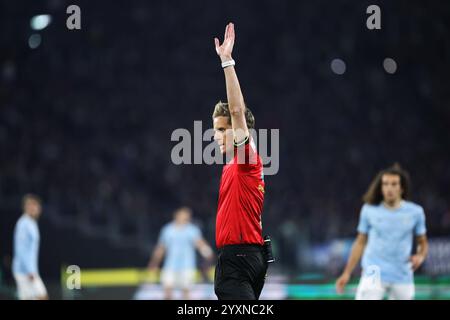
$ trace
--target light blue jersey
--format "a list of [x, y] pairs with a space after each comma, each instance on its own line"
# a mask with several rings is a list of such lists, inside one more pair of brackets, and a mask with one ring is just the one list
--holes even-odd
[[40, 236], [38, 226], [36, 220], [25, 214], [21, 216], [16, 224], [14, 232], [14, 253], [12, 269], [14, 274], [38, 274], [38, 259]]
[[165, 247], [166, 251], [163, 267], [164, 270], [178, 271], [185, 270], [192, 270], [196, 268], [196, 249], [195, 245], [197, 240], [201, 239], [201, 232], [198, 227], [191, 223], [179, 226], [174, 223], [170, 223], [163, 227], [159, 237], [158, 243]]
[[361, 210], [358, 228], [358, 232], [368, 235], [368, 241], [362, 259], [362, 267], [364, 271], [374, 269], [370, 266], [376, 266], [379, 268], [382, 282], [387, 283], [413, 283], [413, 272], [410, 261], [410, 257], [412, 253], [413, 237], [426, 234], [425, 217], [424, 211], [422, 207], [412, 202], [406, 201], [402, 201], [398, 209], [388, 209], [383, 204], [375, 205], [371, 205], [365, 204]]

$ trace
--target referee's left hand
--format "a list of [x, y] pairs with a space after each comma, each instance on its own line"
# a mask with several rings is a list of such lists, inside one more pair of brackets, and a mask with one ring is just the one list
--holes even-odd
[[232, 59], [232, 54], [235, 38], [234, 24], [233, 23], [229, 23], [226, 27], [225, 31], [224, 40], [222, 44], [220, 46], [220, 42], [218, 38], [214, 38], [215, 44], [215, 48], [217, 53], [223, 62], [228, 61]]

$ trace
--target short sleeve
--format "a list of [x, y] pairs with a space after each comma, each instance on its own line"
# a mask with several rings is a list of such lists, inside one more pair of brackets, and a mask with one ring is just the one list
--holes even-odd
[[162, 245], [167, 246], [168, 244], [168, 234], [169, 230], [167, 226], [161, 230], [161, 231], [159, 235], [158, 241], [158, 245]]
[[235, 145], [234, 151], [236, 154], [236, 161], [238, 165], [238, 169], [244, 172], [249, 171], [255, 168], [259, 168], [261, 164], [256, 145], [251, 135], [249, 138], [245, 140], [240, 146]]
[[368, 215], [368, 209], [367, 205], [363, 205], [363, 206], [360, 213], [359, 223], [357, 229], [358, 232], [361, 233], [366, 234], [368, 233], [370, 229], [370, 225]]
[[193, 225], [191, 229], [191, 235], [193, 242], [195, 242], [201, 239], [202, 235], [200, 230], [198, 226]]
[[426, 230], [425, 215], [423, 208], [420, 208], [420, 209], [415, 227], [415, 233], [417, 236], [424, 235], [426, 234]]

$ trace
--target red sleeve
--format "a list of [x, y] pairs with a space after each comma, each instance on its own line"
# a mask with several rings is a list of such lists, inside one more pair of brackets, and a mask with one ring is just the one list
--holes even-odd
[[252, 169], [261, 165], [261, 161], [258, 154], [257, 150], [256, 145], [253, 139], [250, 134], [250, 137], [240, 145], [239, 146], [235, 144], [235, 152], [238, 166], [239, 170], [248, 171]]

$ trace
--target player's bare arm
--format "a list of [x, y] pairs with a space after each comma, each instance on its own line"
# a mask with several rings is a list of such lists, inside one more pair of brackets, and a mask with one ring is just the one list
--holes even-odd
[[196, 244], [196, 247], [199, 252], [204, 259], [211, 260], [213, 257], [213, 251], [206, 241], [202, 238], [198, 240], [197, 239], [195, 246]]
[[[236, 72], [234, 66], [229, 66], [224, 68], [224, 71], [226, 83], [227, 97], [231, 118], [234, 140], [238, 144], [249, 137], [249, 133], [246, 122], [245, 115], [245, 104]], [[218, 38], [214, 38], [216, 51], [222, 62], [222, 63], [233, 60], [232, 57], [232, 53], [235, 40], [235, 32], [233, 23], [229, 23], [226, 27], [223, 43], [221, 45]]]
[[153, 269], [157, 269], [163, 259], [165, 252], [165, 248], [163, 245], [159, 244], [158, 244], [155, 249], [153, 253], [152, 257], [149, 263], [148, 268], [152, 270]]
[[414, 271], [418, 269], [423, 263], [427, 255], [428, 251], [428, 243], [426, 235], [416, 236], [417, 250], [417, 251], [415, 255], [411, 256], [411, 259], [412, 267]]
[[345, 268], [341, 276], [337, 279], [336, 284], [336, 290], [339, 294], [343, 293], [345, 287], [348, 282], [355, 267], [359, 261], [363, 253], [366, 246], [368, 237], [367, 234], [359, 233], [353, 244], [351, 251], [351, 253]]

